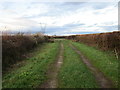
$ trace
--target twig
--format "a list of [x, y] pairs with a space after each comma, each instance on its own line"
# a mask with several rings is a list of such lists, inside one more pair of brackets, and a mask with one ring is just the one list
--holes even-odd
[[117, 59], [118, 59], [118, 54], [116, 48], [115, 50], [115, 54]]

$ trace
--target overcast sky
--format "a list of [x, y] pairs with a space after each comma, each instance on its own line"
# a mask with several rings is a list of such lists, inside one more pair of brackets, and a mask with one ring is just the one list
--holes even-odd
[[[118, 29], [118, 9], [117, 2], [0, 2], [0, 30], [18, 31], [31, 32], [37, 32], [41, 31], [41, 26], [44, 30], [44, 28], [46, 24], [46, 29], [45, 33], [49, 35], [63, 35], [80, 34], [93, 33], [106, 32], [117, 31]], [[6, 30], [5, 28], [6, 25]]]

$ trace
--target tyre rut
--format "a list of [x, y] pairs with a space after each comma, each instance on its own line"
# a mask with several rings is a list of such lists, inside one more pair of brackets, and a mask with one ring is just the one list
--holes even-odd
[[78, 50], [75, 46], [74, 47], [71, 43], [70, 46], [76, 53], [80, 55], [80, 57], [85, 65], [88, 67], [93, 74], [97, 82], [100, 86], [100, 88], [112, 88], [113, 86], [113, 84], [111, 80], [110, 80], [106, 77], [105, 76], [105, 75], [94, 66], [92, 64], [89, 59], [86, 58], [80, 51], [81, 50]]
[[60, 48], [59, 52], [58, 57], [55, 63], [52, 65], [51, 66], [47, 73], [48, 79], [49, 80], [45, 81], [46, 82], [42, 84], [40, 88], [57, 88], [58, 86], [58, 79], [57, 78], [58, 72], [63, 62], [63, 57], [64, 47], [62, 43], [60, 43]]

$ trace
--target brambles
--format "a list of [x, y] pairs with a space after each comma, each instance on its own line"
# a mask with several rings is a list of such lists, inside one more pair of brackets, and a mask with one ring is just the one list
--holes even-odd
[[47, 42], [48, 40], [47, 36], [41, 35], [42, 34], [28, 35], [21, 34], [17, 34], [15, 35], [3, 35], [2, 38], [2, 63], [3, 63], [2, 65], [3, 71], [12, 64], [16, 63], [17, 61], [21, 60], [22, 57], [23, 59], [23, 55], [28, 51], [32, 49], [38, 45], [39, 44], [44, 43], [42, 42]]
[[66, 38], [71, 39], [75, 41], [80, 42], [81, 42], [88, 45], [98, 47], [103, 50], [108, 51], [106, 50], [110, 50], [114, 52], [115, 52], [116, 56], [119, 55], [120, 55], [120, 31], [116, 31], [116, 32], [105, 33], [91, 34], [79, 35], [69, 36]]

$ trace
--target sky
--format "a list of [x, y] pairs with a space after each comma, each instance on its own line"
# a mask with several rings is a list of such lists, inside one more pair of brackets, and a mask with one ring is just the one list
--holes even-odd
[[9, 1], [4, 2], [0, 2], [0, 31], [19, 32], [28, 32], [30, 33], [43, 32], [48, 35], [65, 35], [84, 34], [95, 33], [108, 32], [117, 31], [118, 29], [118, 2], [114, 2], [115, 1], [113, 0], [113, 2], [65, 2], [66, 1], [60, 2], [33, 2], [35, 1], [27, 2], [23, 2], [25, 1], [19, 2], [7, 2]]

